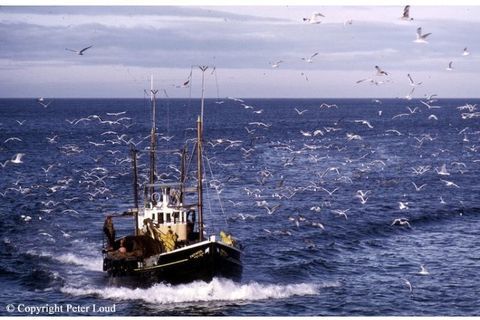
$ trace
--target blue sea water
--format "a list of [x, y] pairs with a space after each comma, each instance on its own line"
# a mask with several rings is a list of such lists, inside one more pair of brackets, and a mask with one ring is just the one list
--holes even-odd
[[[480, 315], [480, 237], [480, 184], [480, 114], [464, 105], [480, 103], [478, 99], [441, 99], [431, 104], [441, 107], [429, 109], [418, 100], [387, 99], [380, 101], [368, 99], [281, 99], [207, 100], [205, 110], [206, 172], [208, 183], [205, 222], [208, 234], [227, 228], [245, 246], [244, 273], [240, 284], [224, 279], [174, 286], [159, 283], [143, 289], [112, 285], [102, 271], [102, 226], [105, 215], [133, 207], [132, 180], [128, 141], [133, 140], [141, 150], [147, 146], [150, 123], [149, 101], [141, 99], [55, 99], [46, 109], [32, 99], [1, 99], [0, 104], [0, 163], [5, 166], [0, 168], [0, 315], [29, 315], [35, 307], [56, 306], [64, 309], [50, 312], [55, 315], [110, 315], [125, 316], [148, 315], [301, 316], [476, 316]], [[157, 124], [161, 150], [181, 149], [185, 140], [195, 138], [193, 129], [199, 112], [199, 101], [194, 99], [163, 99], [158, 101]], [[179, 165], [178, 155], [160, 154], [158, 166], [164, 177], [176, 175], [170, 164]], [[133, 228], [132, 218], [118, 218], [115, 222], [118, 235], [130, 234]], [[21, 163], [5, 162], [18, 153], [24, 153]], [[85, 311], [66, 310], [68, 305], [90, 307]], [[396, 218], [408, 219], [409, 225], [392, 224]], [[223, 201], [221, 207], [215, 200], [218, 191]], [[428, 271], [427, 275], [419, 274], [422, 264]], [[143, 164], [140, 175], [145, 176], [147, 169]], [[48, 315], [48, 309], [41, 309], [39, 315]], [[322, 103], [336, 104], [332, 107], [320, 107]]]

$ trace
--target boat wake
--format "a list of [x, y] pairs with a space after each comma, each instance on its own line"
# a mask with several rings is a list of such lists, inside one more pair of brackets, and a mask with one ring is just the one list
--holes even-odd
[[49, 258], [59, 262], [63, 264], [71, 265], [75, 265], [80, 267], [86, 270], [95, 271], [102, 271], [103, 263], [101, 257], [80, 257], [71, 253], [62, 254], [58, 255], [48, 252], [38, 252], [35, 250], [28, 250], [27, 253], [32, 256], [43, 257]]
[[79, 257], [73, 254], [69, 253], [54, 257], [54, 258], [60, 262], [67, 264], [71, 264], [79, 266], [91, 271], [102, 271], [103, 262], [102, 262], [101, 258], [95, 258]]
[[338, 286], [338, 284], [311, 284], [305, 283], [281, 285], [252, 282], [245, 284], [237, 283], [227, 279], [221, 278], [215, 278], [210, 282], [196, 281], [192, 283], [179, 285], [157, 284], [149, 288], [143, 289], [139, 288], [133, 289], [122, 287], [113, 287], [97, 288], [91, 287], [75, 288], [66, 286], [61, 289], [62, 292], [76, 296], [87, 296], [91, 295], [100, 297], [105, 299], [122, 300], [142, 300], [148, 303], [155, 304], [187, 303], [192, 302], [215, 301], [244, 301], [286, 298], [296, 296], [314, 295], [318, 294], [320, 289], [326, 287]]

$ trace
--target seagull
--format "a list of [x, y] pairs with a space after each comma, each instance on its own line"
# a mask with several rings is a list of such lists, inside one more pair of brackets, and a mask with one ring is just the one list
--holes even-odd
[[405, 97], [406, 100], [411, 100], [414, 92], [415, 91], [415, 87], [414, 86], [411, 90]]
[[308, 58], [300, 58], [303, 60], [308, 63], [312, 63], [313, 62], [313, 58], [318, 55], [318, 52], [315, 53]]
[[320, 17], [326, 17], [322, 14], [317, 12], [312, 13], [312, 14], [310, 18], [303, 18], [303, 21], [307, 22], [311, 24], [320, 24], [321, 22]]
[[461, 188], [458, 185], [451, 181], [446, 181], [448, 180], [439, 179], [442, 181], [446, 184], [447, 187], [454, 186], [452, 187]]
[[10, 141], [17, 141], [22, 142], [23, 140], [17, 137], [11, 137], [9, 138], [8, 138], [3, 142], [6, 143]]
[[399, 204], [399, 209], [402, 210], [407, 210], [409, 209], [408, 204], [408, 202], [398, 202]]
[[370, 121], [364, 120], [354, 120], [355, 123], [360, 123], [365, 125], [369, 128], [371, 129], [374, 127], [368, 122]]
[[410, 292], [414, 291], [413, 290], [413, 288], [409, 280], [403, 278], [402, 280], [404, 281], [406, 285], [409, 289]]
[[375, 67], [375, 68], [377, 72], [377, 76], [387, 75], [389, 74], [381, 69], [380, 68], [377, 64]]
[[25, 122], [27, 120], [21, 120], [23, 121], [17, 120], [16, 121], [21, 127]]
[[445, 69], [448, 71], [452, 71], [453, 69], [453, 65], [452, 67], [453, 61], [450, 61], [447, 68]]
[[419, 107], [416, 107], [412, 109], [408, 106], [407, 107], [407, 108], [411, 114], [415, 113], [418, 108]]
[[402, 133], [395, 129], [389, 129], [384, 132], [389, 132], [387, 133], [391, 132], [397, 134], [398, 136], [402, 135]]
[[359, 198], [362, 205], [366, 203], [368, 199], [369, 198], [364, 196], [366, 195], [358, 194], [354, 196], [356, 197], [354, 198]]
[[438, 175], [449, 175], [451, 174], [447, 171], [446, 167], [446, 164], [444, 164], [440, 167], [440, 171], [438, 168], [435, 168], [436, 171]]
[[438, 117], [434, 116], [436, 115], [430, 114], [432, 115], [428, 116], [428, 119], [431, 120], [438, 120]]
[[347, 212], [351, 209], [342, 210], [336, 209], [338, 210], [332, 210], [332, 213], [334, 213], [340, 216], [343, 216], [347, 221], [348, 217], [346, 213]]
[[422, 184], [421, 186], [417, 186], [415, 183], [415, 182], [412, 181], [412, 183], [414, 186], [417, 192], [421, 190], [422, 188], [426, 186], [426, 184]]
[[59, 135], [54, 135], [54, 136], [50, 138], [51, 137], [46, 137], [46, 139], [47, 139], [49, 143], [56, 143], [58, 142], [54, 140], [59, 137], [57, 136]]
[[404, 218], [397, 218], [396, 220], [395, 218], [391, 225], [392, 226], [397, 224], [400, 225], [407, 225], [410, 229], [411, 227], [411, 226], [409, 222], [408, 223], [408, 219]]
[[276, 205], [270, 208], [267, 205], [261, 206], [267, 210], [267, 213], [271, 215], [272, 214], [281, 206], [281, 204], [277, 204], [279, 205]]
[[18, 154], [14, 155], [10, 161], [11, 162], [17, 164], [23, 163], [22, 158], [22, 157], [26, 155], [23, 153], [16, 153]]
[[398, 118], [401, 117], [408, 116], [411, 114], [407, 113], [400, 113], [402, 114], [398, 114], [392, 117], [392, 119]]
[[401, 18], [402, 20], [406, 20], [409, 21], [413, 20], [413, 18], [410, 18], [409, 14], [410, 6], [411, 5], [406, 5], [404, 8], [403, 14]]
[[421, 100], [420, 101], [423, 105], [427, 106], [428, 109], [437, 109], [442, 107], [439, 106], [433, 106], [428, 103]]
[[272, 125], [270, 124], [266, 124], [262, 122], [250, 122], [249, 125], [254, 125], [261, 126], [267, 128], [268, 128]]
[[280, 60], [274, 63], [272, 63], [270, 62], [271, 67], [274, 68], [278, 68], [283, 61], [284, 60]]
[[407, 75], [409, 79], [410, 85], [415, 87], [416, 86], [420, 85], [423, 83], [421, 82], [415, 83], [412, 78], [410, 74], [407, 74]]
[[46, 169], [43, 167], [40, 168], [46, 173], [50, 171], [50, 169], [51, 169], [55, 166], [52, 164], [50, 164]]
[[372, 191], [369, 190], [365, 191], [361, 190], [357, 190], [357, 194], [362, 195], [360, 196], [364, 197], [370, 192]]
[[322, 187], [319, 188], [321, 189], [328, 193], [330, 197], [331, 196], [332, 196], [334, 192], [335, 192], [339, 189], [338, 187], [331, 191], [328, 190]]
[[0, 163], [0, 165], [2, 168], [6, 168], [5, 167], [8, 162], [10, 162], [10, 160], [6, 160], [4, 163]]
[[420, 266], [421, 270], [417, 273], [420, 275], [428, 275], [430, 274], [424, 265], [423, 264]]
[[77, 53], [79, 55], [83, 55], [84, 52], [93, 46], [92, 44], [91, 46], [89, 46], [78, 51], [79, 50], [68, 49], [70, 48], [65, 48], [65, 50]]
[[52, 100], [51, 100], [47, 103], [42, 102], [43, 100], [41, 101], [36, 101], [45, 108], [46, 108], [54, 101]]
[[319, 222], [312, 222], [312, 224], [310, 225], [315, 226], [321, 228], [323, 230], [325, 230], [325, 228], [323, 224]]
[[308, 111], [308, 109], [306, 109], [301, 111], [296, 108], [293, 109], [297, 112], [298, 115], [304, 115], [302, 114]]
[[419, 43], [429, 43], [426, 40], [426, 39], [431, 33], [422, 34], [422, 28], [418, 26], [416, 34], [417, 38], [412, 42]]
[[466, 47], [463, 49], [462, 56], [466, 56], [470, 55], [470, 53], [467, 49], [467, 47]]
[[126, 111], [121, 111], [123, 112], [111, 113], [107, 112], [106, 114], [110, 116], [117, 116], [122, 115], [126, 113]]
[[332, 104], [330, 105], [326, 103], [322, 103], [320, 106], [320, 108], [327, 107], [325, 108], [329, 108], [328, 109], [333, 107], [337, 108], [339, 107], [335, 104]]

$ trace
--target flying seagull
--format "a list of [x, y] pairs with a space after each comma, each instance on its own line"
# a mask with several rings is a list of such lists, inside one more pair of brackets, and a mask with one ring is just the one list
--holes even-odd
[[65, 48], [65, 50], [77, 53], [79, 55], [83, 55], [84, 52], [93, 46], [92, 44], [91, 46], [89, 46], [78, 51], [79, 50], [68, 49], [70, 48]]
[[300, 58], [306, 62], [311, 63], [313, 62], [313, 58], [318, 55], [318, 52], [315, 53], [308, 58]]
[[415, 83], [412, 78], [410, 74], [407, 74], [407, 75], [409, 79], [410, 85], [413, 86], [421, 85], [423, 83], [421, 82]]
[[23, 153], [18, 153], [14, 155], [10, 161], [12, 163], [18, 164], [23, 163], [22, 159], [25, 154]]
[[409, 21], [413, 20], [413, 18], [410, 18], [409, 14], [410, 6], [411, 5], [406, 5], [404, 8], [403, 14], [401, 18], [402, 20], [406, 20]]
[[311, 24], [317, 24], [321, 23], [320, 17], [326, 17], [322, 14], [317, 12], [313, 12], [310, 18], [303, 18], [303, 21], [307, 22]]
[[462, 56], [466, 56], [470, 55], [470, 53], [467, 48], [466, 46], [463, 51]]
[[37, 101], [37, 103], [38, 103], [44, 107], [45, 108], [46, 108], [54, 101], [52, 100], [51, 100], [47, 103], [42, 102], [43, 100], [41, 101]]
[[278, 68], [283, 61], [281, 60], [278, 61], [274, 63], [272, 63], [270, 62], [272, 68]]
[[448, 71], [452, 71], [453, 69], [453, 65], [452, 67], [453, 61], [450, 61], [447, 68], [445, 69]]
[[418, 26], [416, 34], [417, 38], [412, 42], [419, 43], [429, 43], [426, 40], [426, 39], [431, 33], [422, 34], [422, 28]]
[[375, 67], [375, 68], [377, 72], [377, 75], [380, 76], [384, 75], [388, 75], [388, 73], [381, 69], [380, 68], [377, 64]]

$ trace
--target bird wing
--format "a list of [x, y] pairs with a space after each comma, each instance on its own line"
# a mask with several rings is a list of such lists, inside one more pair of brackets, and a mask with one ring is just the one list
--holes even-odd
[[422, 36], [422, 29], [423, 28], [419, 27], [418, 26], [417, 31], [416, 33], [418, 38], [421, 38]]
[[407, 75], [409, 79], [411, 84], [414, 84], [414, 82], [410, 75], [411, 74], [407, 74]]
[[428, 36], [432, 34], [433, 33], [428, 33], [424, 34], [420, 37], [423, 39], [427, 38]]
[[410, 5], [406, 5], [404, 8], [403, 15], [404, 18], [409, 18], [409, 13]]
[[81, 54], [85, 51], [94, 46], [92, 44], [91, 46], [81, 49], [79, 53]]
[[67, 48], [65, 48], [65, 50], [77, 53], [79, 51], [71, 49]]
[[310, 58], [311, 59], [318, 55], [318, 52], [317, 52], [313, 54]]

